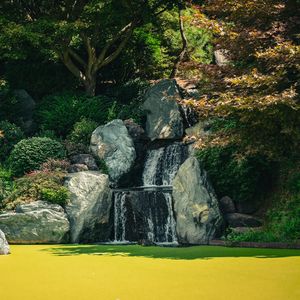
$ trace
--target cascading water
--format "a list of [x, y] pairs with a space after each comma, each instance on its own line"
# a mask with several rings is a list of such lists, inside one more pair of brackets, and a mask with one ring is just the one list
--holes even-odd
[[172, 201], [172, 195], [169, 193], [164, 193], [168, 209], [168, 216], [165, 231], [165, 238], [166, 242], [171, 241], [169, 242], [176, 243], [177, 243], [176, 226], [176, 222], [174, 217]]
[[187, 154], [187, 147], [177, 141], [167, 146], [149, 150], [147, 154], [143, 173], [142, 177], [144, 186], [135, 188], [114, 190], [114, 231], [113, 240], [117, 243], [124, 243], [129, 241], [148, 240], [154, 243], [161, 244], [177, 244], [176, 227], [176, 223], [173, 210], [172, 189], [172, 182], [180, 166], [186, 158]]
[[180, 166], [186, 158], [186, 147], [180, 143], [173, 143], [173, 144], [163, 147], [157, 149], [149, 150], [146, 159], [143, 175], [143, 185], [147, 187], [150, 186], [170, 186]]
[[115, 193], [114, 196], [114, 242], [118, 243], [119, 242], [126, 242], [125, 235], [126, 237], [126, 222], [127, 218], [126, 213], [126, 205], [125, 207], [126, 194], [122, 193]]

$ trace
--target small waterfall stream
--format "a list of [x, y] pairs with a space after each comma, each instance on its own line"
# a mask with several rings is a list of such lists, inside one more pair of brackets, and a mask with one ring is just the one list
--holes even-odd
[[114, 227], [113, 242], [118, 243], [125, 243], [130, 241], [147, 240], [154, 243], [161, 244], [177, 244], [176, 227], [176, 223], [173, 210], [172, 187], [172, 182], [180, 166], [187, 157], [187, 151], [186, 146], [179, 142], [175, 142], [169, 145], [155, 149], [148, 150], [142, 176], [143, 182], [143, 186], [129, 189], [120, 189], [114, 191]]
[[126, 200], [126, 194], [122, 193], [115, 193], [114, 196], [114, 242], [124, 242], [126, 241], [125, 237], [126, 229], [126, 219], [127, 221], [126, 210], [125, 202]]

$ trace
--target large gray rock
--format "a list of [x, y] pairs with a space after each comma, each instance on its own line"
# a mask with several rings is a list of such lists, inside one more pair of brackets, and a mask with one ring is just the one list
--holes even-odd
[[229, 225], [229, 226], [234, 228], [237, 227], [258, 227], [262, 225], [262, 221], [258, 218], [250, 215], [238, 213], [229, 213], [225, 215], [225, 218]]
[[74, 155], [70, 157], [71, 164], [79, 165], [78, 164], [82, 165], [86, 165], [88, 170], [96, 171], [100, 170], [99, 169], [97, 165], [94, 157], [90, 154], [76, 154], [78, 155]]
[[222, 218], [218, 207], [218, 203], [213, 190], [207, 180], [206, 173], [200, 168], [198, 160], [192, 156], [184, 162], [180, 168], [173, 182], [173, 188], [174, 208], [177, 218], [177, 223], [176, 227], [178, 238], [180, 243], [197, 244], [207, 244], [216, 234], [222, 223]]
[[130, 136], [127, 129], [122, 120], [116, 120], [112, 121], [106, 125], [98, 127], [92, 134], [91, 141], [91, 150], [95, 156], [99, 158], [104, 160], [107, 166], [110, 177], [113, 181], [118, 181], [121, 176], [129, 172], [134, 163], [136, 157], [136, 153], [133, 140]]
[[94, 171], [90, 171], [86, 172], [82, 172], [71, 174], [65, 183], [70, 192], [70, 202], [65, 209], [69, 218], [71, 230], [70, 229], [72, 243], [83, 242], [94, 242], [107, 240], [109, 237], [109, 216], [112, 203], [112, 193], [109, 187], [109, 181], [108, 176]]
[[223, 214], [230, 213], [235, 213], [236, 211], [235, 206], [233, 201], [230, 197], [226, 196], [223, 196], [219, 201], [219, 205], [220, 209]]
[[175, 80], [162, 80], [150, 88], [148, 90], [145, 95], [145, 101], [143, 105], [143, 110], [145, 110], [147, 115], [146, 131], [147, 135], [151, 140], [160, 139], [177, 139], [182, 137], [183, 133], [183, 123], [179, 107], [177, 100], [182, 98], [181, 97]]
[[34, 128], [33, 116], [36, 105], [36, 104], [33, 98], [28, 94], [26, 90], [20, 89], [18, 90], [14, 90], [14, 92], [13, 92], [17, 102], [16, 105], [16, 118], [18, 118], [20, 123], [22, 124], [22, 127], [26, 133], [31, 133]]
[[6, 235], [7, 239], [10, 243], [22, 244], [26, 244], [30, 243], [34, 244], [43, 243], [61, 243], [68, 242], [69, 223], [66, 215], [62, 207], [58, 205], [49, 203], [42, 201], [38, 201], [18, 206], [15, 212], [6, 212], [0, 215], [0, 227]]
[[0, 255], [6, 255], [10, 253], [10, 249], [4, 233], [0, 230]]

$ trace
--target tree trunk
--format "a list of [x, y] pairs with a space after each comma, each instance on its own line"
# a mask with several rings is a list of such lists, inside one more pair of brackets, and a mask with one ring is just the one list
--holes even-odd
[[95, 96], [96, 92], [96, 75], [93, 75], [88, 78], [86, 78], [86, 80], [84, 82], [85, 91], [87, 95], [92, 97]]
[[183, 6], [182, 4], [178, 3], [179, 22], [181, 38], [182, 40], [182, 47], [181, 51], [176, 59], [174, 63], [173, 69], [170, 75], [170, 78], [175, 78], [177, 75], [180, 64], [188, 53], [188, 44], [186, 36], [184, 30], [184, 24], [182, 16]]

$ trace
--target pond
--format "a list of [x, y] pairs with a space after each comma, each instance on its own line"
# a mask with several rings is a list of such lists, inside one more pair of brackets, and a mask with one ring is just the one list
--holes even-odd
[[11, 247], [12, 255], [0, 257], [0, 298], [8, 300], [61, 300], [110, 299], [114, 300], [139, 299], [185, 299], [225, 300], [236, 299], [265, 299], [279, 300], [286, 299], [300, 299], [300, 250], [255, 249], [202, 246], [183, 248], [145, 247], [135, 245], [19, 245]]

